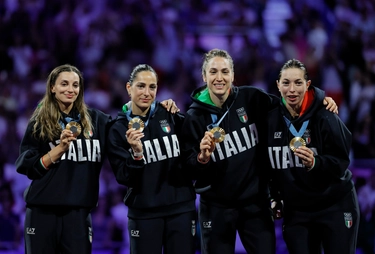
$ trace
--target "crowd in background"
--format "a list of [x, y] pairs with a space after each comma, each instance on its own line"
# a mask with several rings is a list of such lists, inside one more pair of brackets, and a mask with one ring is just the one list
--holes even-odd
[[[216, 0], [141, 0], [0, 0], [0, 226], [0, 250], [22, 250], [22, 227], [25, 208], [22, 195], [29, 182], [25, 177], [16, 173], [14, 163], [17, 157], [20, 142], [31, 114], [44, 94], [47, 75], [55, 66], [67, 63], [75, 65], [83, 72], [85, 80], [85, 101], [90, 105], [114, 116], [129, 99], [124, 88], [132, 67], [140, 63], [146, 63], [154, 67], [160, 77], [158, 100], [172, 98], [184, 113], [190, 102], [190, 93], [202, 83], [200, 66], [203, 54], [212, 48], [224, 48], [233, 56], [235, 73], [235, 86], [252, 85], [277, 94], [276, 81], [279, 69], [287, 59], [295, 58], [305, 63], [313, 85], [325, 90], [338, 104], [340, 117], [353, 133], [352, 156], [352, 169], [354, 173], [363, 216], [358, 245], [363, 253], [374, 253], [375, 223], [375, 176], [372, 171], [375, 166], [375, 2], [371, 0]], [[126, 224], [126, 207], [123, 203], [124, 189], [117, 184], [107, 161], [102, 169], [99, 205], [93, 214], [94, 234], [94, 249], [112, 249], [115, 254], [127, 247]]]

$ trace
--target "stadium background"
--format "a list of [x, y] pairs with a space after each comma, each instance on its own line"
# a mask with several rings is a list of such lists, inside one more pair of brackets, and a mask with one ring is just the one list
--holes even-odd
[[[362, 218], [358, 244], [358, 253], [374, 253], [375, 219], [374, 215], [375, 195], [375, 39], [375, 1], [371, 0], [221, 0], [188, 0], [184, 1], [156, 0], [0, 0], [0, 242], [0, 253], [23, 253], [22, 227], [25, 209], [22, 194], [29, 182], [26, 177], [15, 172], [14, 163], [18, 155], [18, 148], [29, 117], [44, 93], [48, 73], [57, 65], [68, 63], [75, 65], [85, 74], [85, 99], [88, 104], [114, 116], [128, 98], [124, 87], [133, 66], [140, 63], [148, 63], [156, 69], [159, 75], [158, 101], [171, 97], [184, 112], [190, 101], [189, 94], [198, 86], [202, 85], [201, 68], [203, 54], [213, 48], [227, 49], [233, 58], [235, 66], [235, 85], [252, 85], [277, 94], [275, 82], [280, 68], [287, 59], [296, 58], [305, 63], [314, 85], [323, 89], [337, 102], [341, 118], [353, 133], [352, 160], [350, 167], [353, 172], [361, 206]], [[117, 184], [107, 162], [102, 170], [99, 206], [93, 211], [94, 233], [94, 254], [128, 253], [128, 241], [126, 229], [126, 208], [122, 202], [124, 189]], [[278, 220], [277, 224], [278, 254], [286, 253]], [[244, 253], [238, 240], [236, 253]]]

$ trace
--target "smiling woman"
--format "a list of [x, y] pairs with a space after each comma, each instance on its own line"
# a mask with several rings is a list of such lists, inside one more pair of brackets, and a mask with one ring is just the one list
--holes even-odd
[[78, 253], [87, 254], [91, 253], [92, 243], [91, 209], [97, 205], [99, 188], [99, 175], [105, 154], [105, 147], [106, 133], [111, 117], [98, 110], [87, 108], [83, 95], [83, 78], [81, 73], [76, 67], [69, 65], [61, 65], [52, 70], [48, 78], [46, 86], [46, 93], [35, 110], [29, 122], [20, 147], [20, 154], [16, 162], [17, 172], [25, 175], [32, 180], [31, 187], [27, 189], [24, 196], [27, 206], [25, 224], [25, 253]]
[[79, 82], [80, 80], [78, 74], [74, 72], [61, 72], [56, 81], [55, 84], [52, 85], [51, 92], [55, 94], [56, 101], [58, 102], [61, 111], [68, 114], [72, 108], [74, 102], [77, 98], [79, 94], [80, 90]]
[[178, 254], [191, 254], [195, 253], [194, 237], [196, 233], [195, 195], [192, 184], [187, 171], [183, 170], [180, 157], [180, 149], [181, 129], [184, 118], [183, 114], [172, 114], [156, 100], [158, 79], [157, 74], [151, 66], [142, 63], [134, 68], [126, 85], [131, 101], [123, 106], [123, 110], [119, 114], [109, 132], [108, 153], [110, 163], [118, 183], [126, 186], [128, 191], [125, 197], [125, 203], [128, 207], [128, 227], [130, 238], [130, 245], [131, 253], [147, 254], [152, 253], [161, 253], [163, 248], [165, 253]]

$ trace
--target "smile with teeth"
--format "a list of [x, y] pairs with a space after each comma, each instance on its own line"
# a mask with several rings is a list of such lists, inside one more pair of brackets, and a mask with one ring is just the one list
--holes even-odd
[[226, 85], [224, 84], [215, 84], [213, 85], [217, 88], [222, 88]]

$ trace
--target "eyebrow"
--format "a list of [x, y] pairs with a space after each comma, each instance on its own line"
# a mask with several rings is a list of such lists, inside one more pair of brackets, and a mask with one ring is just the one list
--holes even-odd
[[[219, 70], [218, 68], [212, 67], [208, 70]], [[220, 69], [221, 70], [231, 70], [227, 67]]]
[[[282, 78], [284, 79], [280, 79], [282, 80], [291, 81], [287, 78]], [[300, 79], [296, 79], [295, 81], [302, 81], [302, 79], [298, 78]]]
[[[64, 82], [68, 82], [69, 84], [70, 81], [65, 79], [61, 79], [61, 83]], [[79, 83], [79, 81], [73, 81], [73, 83]]]

